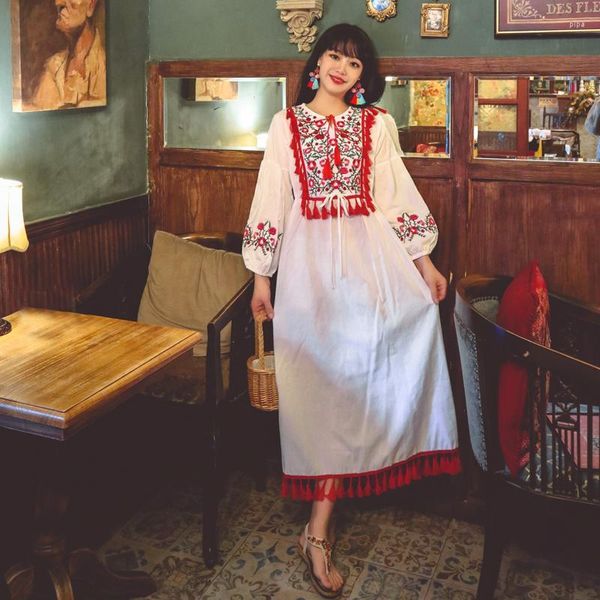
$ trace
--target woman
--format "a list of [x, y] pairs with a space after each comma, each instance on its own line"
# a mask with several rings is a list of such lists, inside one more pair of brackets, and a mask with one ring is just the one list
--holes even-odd
[[[437, 241], [437, 226], [401, 160], [396, 125], [389, 115], [370, 106], [380, 98], [384, 88], [372, 42], [360, 28], [342, 23], [329, 29], [318, 40], [306, 66], [297, 105], [279, 113], [273, 119], [244, 238], [243, 252], [247, 267], [256, 274], [252, 307], [255, 317], [263, 313], [274, 320], [276, 373], [279, 393], [284, 495], [313, 501], [311, 517], [299, 540], [299, 548], [310, 569], [313, 582], [321, 596], [332, 598], [340, 594], [344, 581], [331, 561], [333, 535], [331, 517], [337, 498], [378, 494], [427, 475], [460, 471], [454, 410], [441, 333], [437, 303], [445, 297], [447, 284], [428, 256]], [[271, 306], [270, 277], [278, 269], [277, 306]]]

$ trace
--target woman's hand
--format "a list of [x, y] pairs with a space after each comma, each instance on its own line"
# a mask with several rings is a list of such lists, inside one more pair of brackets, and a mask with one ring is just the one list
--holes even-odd
[[433, 302], [438, 303], [446, 297], [447, 289], [447, 280], [437, 269], [433, 264], [430, 258], [426, 255], [415, 260], [414, 263], [430, 290]]
[[273, 307], [271, 303], [271, 299], [270, 278], [262, 275], [255, 274], [254, 279], [254, 289], [251, 304], [251, 308], [253, 316], [255, 319], [260, 316], [266, 317], [269, 320], [273, 318], [274, 314]]

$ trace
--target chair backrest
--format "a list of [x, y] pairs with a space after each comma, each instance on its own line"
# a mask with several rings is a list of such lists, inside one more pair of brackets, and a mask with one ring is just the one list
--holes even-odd
[[241, 254], [242, 248], [242, 234], [235, 232], [206, 232], [195, 232], [179, 234], [180, 237], [186, 240], [194, 242], [204, 246], [236, 253]]
[[[512, 483], [535, 493], [565, 498], [573, 498], [600, 505], [600, 311], [594, 307], [582, 305], [550, 293], [552, 348], [547, 348], [507, 331], [495, 323], [499, 301], [511, 278], [472, 275], [461, 280], [457, 285], [454, 317], [461, 362], [471, 444], [478, 466], [488, 475], [503, 476]], [[526, 370], [528, 380], [525, 415], [528, 431], [528, 447], [524, 453], [525, 461], [518, 478], [509, 476], [500, 446], [498, 426], [498, 386], [500, 369], [508, 361], [513, 361]]]

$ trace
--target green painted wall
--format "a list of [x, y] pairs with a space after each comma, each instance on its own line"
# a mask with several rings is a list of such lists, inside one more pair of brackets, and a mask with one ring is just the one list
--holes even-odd
[[[10, 0], [0, 0], [0, 176], [21, 179], [25, 186], [24, 210], [27, 221], [44, 219], [115, 201], [147, 191], [145, 83], [145, 63], [148, 57], [154, 60], [167, 59], [304, 57], [288, 41], [288, 35], [275, 7], [275, 0], [107, 0], [107, 40], [109, 105], [105, 108], [39, 113], [13, 113], [11, 107]], [[375, 38], [381, 55], [433, 56], [565, 54], [597, 54], [600, 50], [600, 38], [493, 39], [493, 0], [463, 0], [452, 3], [451, 34], [448, 39], [421, 39], [419, 35], [419, 11], [422, 0], [399, 0], [399, 16], [380, 24], [365, 15], [363, 0], [325, 0], [325, 17], [317, 23], [320, 31], [337, 22], [345, 21], [359, 24]]]
[[40, 220], [145, 193], [147, 188], [145, 85], [145, 65], [149, 52], [148, 23], [148, 0], [107, 0], [106, 36], [108, 81], [108, 107], [33, 113], [12, 113], [12, 76], [10, 40], [10, 0], [0, 0], [0, 176], [22, 180], [24, 184], [24, 211], [26, 221]]
[[[275, 7], [275, 0], [149, 0], [150, 48], [150, 59], [255, 58], [286, 58], [302, 56], [288, 41], [288, 35]], [[589, 37], [525, 39], [494, 39], [494, 0], [461, 0], [452, 2], [450, 18], [450, 37], [446, 39], [421, 38], [419, 34], [421, 0], [398, 0], [398, 16], [381, 24], [365, 15], [365, 0], [325, 0], [324, 18], [316, 22], [320, 31], [339, 22], [348, 22], [361, 26], [375, 39], [381, 56], [475, 56], [482, 55], [597, 54], [600, 50], [600, 37]]]

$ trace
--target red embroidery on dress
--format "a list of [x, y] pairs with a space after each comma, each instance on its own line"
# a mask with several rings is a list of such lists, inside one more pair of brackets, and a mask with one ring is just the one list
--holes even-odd
[[271, 225], [268, 219], [263, 222], [259, 222], [254, 230], [248, 223], [244, 230], [242, 243], [243, 247], [250, 247], [256, 250], [260, 249], [264, 255], [270, 254], [274, 253], [282, 234], [277, 234], [277, 229]]
[[399, 238], [403, 242], [412, 241], [415, 236], [422, 237], [426, 237], [428, 233], [438, 234], [438, 227], [431, 213], [428, 213], [423, 220], [418, 214], [410, 214], [405, 212], [401, 216], [397, 217], [398, 225], [394, 225], [393, 228]]
[[370, 151], [372, 146], [371, 141], [371, 130], [376, 112], [369, 108], [365, 109], [351, 108], [337, 120], [307, 113], [301, 105], [287, 109], [292, 135], [291, 147], [293, 151], [295, 163], [295, 171], [300, 180], [302, 191], [302, 213], [307, 219], [337, 217], [340, 210], [349, 216], [359, 214], [368, 215], [375, 209], [370, 192], [369, 178], [371, 167]]

